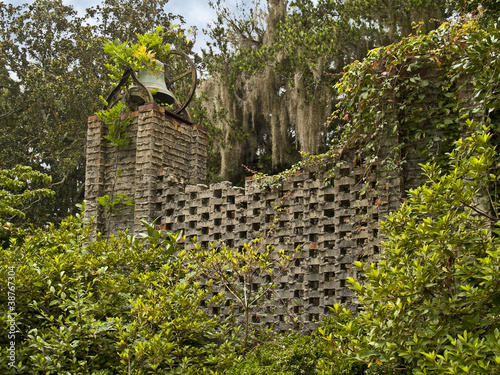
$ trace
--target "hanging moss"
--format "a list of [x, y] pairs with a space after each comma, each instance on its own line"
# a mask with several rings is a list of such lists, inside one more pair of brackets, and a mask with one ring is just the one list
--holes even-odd
[[217, 60], [218, 68], [201, 86], [200, 91], [205, 92], [210, 99], [205, 104], [211, 117], [211, 121], [219, 126], [224, 134], [224, 141], [219, 147], [221, 158], [221, 179], [232, 180], [241, 173], [242, 163], [251, 168], [266, 169], [260, 163], [270, 155], [270, 172], [282, 164], [289, 166], [300, 159], [298, 149], [311, 153], [318, 153], [322, 142], [321, 132], [325, 118], [332, 112], [332, 95], [327, 85], [322, 85], [323, 73], [325, 63], [321, 57], [314, 65], [313, 82], [308, 75], [307, 84], [303, 78], [303, 74], [313, 75], [309, 73], [298, 73], [292, 82], [280, 74], [276, 67], [285, 63], [285, 54], [277, 53], [274, 60], [271, 64], [266, 53], [276, 53], [275, 38], [278, 27], [287, 17], [287, 2], [282, 0], [269, 0], [265, 30], [258, 31], [253, 38], [238, 38], [239, 51], [229, 54], [233, 57], [225, 61]]
[[418, 11], [401, 14], [392, 11], [392, 5], [379, 2], [361, 5], [354, 1], [320, 3], [313, 5], [309, 2], [293, 2], [292, 9], [287, 9], [289, 2], [284, 0], [267, 0], [267, 13], [257, 6], [241, 17], [235, 16], [218, 2], [215, 7], [219, 17], [210, 31], [216, 48], [205, 54], [205, 62], [210, 75], [204, 86], [207, 91], [211, 93], [207, 108], [225, 134], [225, 143], [219, 147], [222, 157], [221, 178], [233, 180], [242, 171], [242, 164], [261, 171], [264, 167], [261, 162], [264, 158], [270, 160], [270, 172], [276, 172], [276, 166], [291, 164], [301, 159], [298, 151], [314, 154], [324, 152], [339, 120], [327, 127], [323, 126], [336, 103], [337, 93], [334, 87], [345, 64], [363, 58], [372, 47], [397, 40], [411, 31], [411, 23], [421, 21], [424, 26], [434, 28], [438, 23], [429, 19], [444, 16], [444, 10], [431, 1], [424, 1], [418, 7]]

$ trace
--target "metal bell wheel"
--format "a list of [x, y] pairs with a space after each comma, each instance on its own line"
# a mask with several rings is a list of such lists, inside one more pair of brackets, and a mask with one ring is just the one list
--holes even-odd
[[[117, 85], [108, 96], [106, 109], [113, 107], [118, 101], [125, 101], [130, 108], [134, 109], [141, 105], [148, 103], [155, 102], [176, 114], [182, 115], [190, 120], [190, 116], [186, 109], [194, 95], [197, 81], [197, 74], [195, 65], [189, 57], [183, 52], [175, 50], [171, 50], [168, 56], [159, 62], [163, 64], [163, 71], [156, 72], [146, 69], [139, 70], [138, 72], [131, 70], [126, 71]], [[128, 79], [132, 77], [132, 82], [131, 86], [127, 88]]]

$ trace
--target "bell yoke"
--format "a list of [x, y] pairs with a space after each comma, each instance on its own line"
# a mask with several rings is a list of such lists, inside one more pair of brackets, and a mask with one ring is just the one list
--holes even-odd
[[[165, 106], [170, 111], [176, 114], [183, 114], [189, 116], [186, 109], [194, 94], [197, 81], [197, 77], [196, 68], [192, 60], [184, 53], [180, 51], [171, 50], [168, 56], [162, 61], [158, 61], [161, 70], [155, 71], [148, 69], [141, 69], [137, 72], [131, 69], [127, 70], [123, 75], [119, 83], [108, 96], [106, 108], [110, 108], [120, 101], [125, 101], [131, 108], [135, 108], [146, 103], [155, 102], [161, 106]], [[128, 88], [129, 78], [132, 78], [132, 84]]]

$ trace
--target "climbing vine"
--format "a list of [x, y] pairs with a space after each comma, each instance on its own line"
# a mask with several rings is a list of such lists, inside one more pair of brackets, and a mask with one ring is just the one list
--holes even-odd
[[[484, 92], [492, 92], [497, 85], [492, 74], [487, 75], [487, 79], [483, 78], [485, 71], [498, 64], [497, 59], [498, 43], [492, 43], [499, 30], [495, 28], [482, 29], [476, 17], [453, 23], [445, 23], [438, 29], [427, 34], [417, 34], [392, 45], [371, 51], [365, 60], [353, 63], [336, 86], [342, 101], [333, 116], [343, 118], [345, 122], [342, 134], [337, 145], [356, 147], [359, 154], [364, 155], [368, 164], [377, 160], [388, 169], [400, 167], [409, 152], [414, 152], [428, 160], [439, 161], [451, 148], [463, 130], [464, 118], [473, 117], [482, 124], [489, 123], [497, 103], [492, 103], [492, 97]], [[492, 41], [489, 45], [479, 48], [484, 39]]]
[[255, 178], [262, 187], [275, 187], [283, 183], [293, 174], [311, 164], [330, 166], [330, 177], [339, 162], [339, 156], [344, 148], [355, 148], [357, 154], [352, 162], [368, 168], [375, 163], [387, 170], [395, 170], [403, 168], [408, 157], [424, 161], [435, 161], [440, 165], [447, 152], [451, 151], [455, 141], [469, 131], [464, 125], [467, 118], [473, 119], [478, 126], [489, 125], [495, 137], [498, 137], [500, 96], [500, 32], [497, 24], [483, 25], [480, 14], [445, 23], [435, 30], [428, 33], [415, 29], [415, 34], [389, 46], [372, 50], [365, 60], [352, 63], [336, 85], [340, 101], [337, 108], [328, 121], [343, 120], [343, 125], [327, 153], [317, 156], [303, 155], [303, 160], [290, 169], [272, 177], [258, 174]]
[[[104, 137], [112, 147], [116, 148], [114, 164], [114, 177], [112, 183], [110, 194], [106, 194], [97, 198], [98, 203], [104, 207], [106, 220], [109, 226], [109, 221], [112, 215], [121, 211], [124, 206], [134, 207], [134, 199], [125, 194], [119, 193], [115, 194], [115, 190], [117, 181], [121, 175], [121, 171], [118, 167], [119, 155], [119, 150], [124, 148], [130, 143], [130, 139], [126, 130], [132, 121], [132, 117], [126, 117], [123, 112], [127, 110], [127, 106], [120, 100], [116, 105], [108, 109], [103, 110], [97, 113], [100, 120], [107, 125], [108, 133]], [[106, 105], [105, 99], [101, 98]]]

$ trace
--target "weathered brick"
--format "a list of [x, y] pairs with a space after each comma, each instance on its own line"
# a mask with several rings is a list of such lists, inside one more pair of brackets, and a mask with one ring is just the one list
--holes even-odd
[[[88, 133], [86, 195], [87, 205], [86, 216], [97, 216], [98, 230], [110, 234], [128, 228], [133, 234], [142, 231], [140, 220], [152, 221], [158, 218], [157, 225], [172, 231], [182, 230], [187, 237], [196, 236], [202, 246], [221, 240], [236, 250], [259, 235], [269, 235], [265, 242], [292, 255], [299, 248], [297, 255], [287, 273], [279, 275], [277, 293], [280, 297], [251, 312], [260, 325], [273, 325], [276, 330], [281, 331], [296, 328], [289, 317], [296, 316], [308, 327], [314, 327], [321, 316], [328, 313], [328, 307], [340, 301], [355, 311], [356, 303], [354, 294], [348, 287], [347, 278], [355, 276], [357, 271], [352, 264], [360, 255], [376, 261], [382, 240], [378, 232], [379, 222], [400, 203], [402, 195], [402, 176], [374, 170], [370, 172], [352, 164], [353, 151], [344, 152], [343, 157], [349, 162], [334, 171], [335, 178], [326, 185], [322, 179], [329, 176], [316, 166], [306, 167], [276, 190], [262, 190], [251, 177], [245, 180], [245, 188], [234, 187], [228, 181], [205, 186], [207, 134], [201, 127], [182, 120], [153, 104], [141, 107], [127, 130], [132, 141], [124, 150], [114, 150], [103, 138], [107, 128], [94, 116], [89, 118]], [[102, 208], [96, 202], [97, 197], [110, 193], [114, 188], [114, 193], [126, 194], [135, 198], [135, 210], [125, 209], [106, 222]], [[367, 195], [360, 194], [362, 175], [368, 183]], [[222, 304], [213, 310], [228, 315], [229, 309]], [[121, 171], [121, 176], [115, 182], [116, 167]], [[266, 279], [261, 277], [257, 283], [266, 284]], [[416, 181], [412, 171], [411, 183]], [[282, 210], [276, 211], [278, 201]]]

